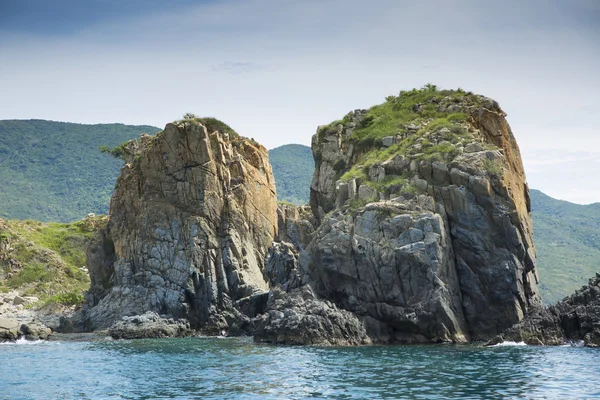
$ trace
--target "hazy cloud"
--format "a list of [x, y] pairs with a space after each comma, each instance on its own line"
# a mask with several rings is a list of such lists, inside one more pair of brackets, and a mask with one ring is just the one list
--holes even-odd
[[[383, 101], [385, 96], [430, 82], [445, 88], [461, 87], [496, 99], [505, 110], [523, 154], [531, 186], [549, 192], [568, 186], [572, 177], [542, 169], [540, 156], [550, 151], [584, 152], [597, 147], [598, 123], [595, 110], [600, 102], [600, 10], [594, 0], [543, 0], [492, 2], [465, 0], [451, 2], [375, 0], [367, 4], [357, 0], [302, 1], [298, 0], [153, 1], [111, 2], [96, 0], [81, 2], [75, 0], [39, 1], [41, 9], [25, 15], [26, 1], [7, 0], [0, 7], [0, 118], [41, 118], [85, 123], [118, 122], [161, 126], [187, 112], [218, 117], [246, 136], [253, 137], [270, 148], [287, 143], [308, 143], [317, 126], [339, 118], [352, 109], [365, 108]], [[586, 188], [592, 195], [600, 184], [585, 167], [576, 171], [586, 177]], [[594, 160], [580, 159], [579, 164], [597, 164]], [[30, 18], [41, 23], [17, 22]]]

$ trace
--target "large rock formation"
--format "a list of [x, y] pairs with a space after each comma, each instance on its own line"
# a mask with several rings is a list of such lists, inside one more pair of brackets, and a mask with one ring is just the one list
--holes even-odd
[[[83, 315], [88, 329], [104, 328], [123, 316], [141, 315], [148, 311], [191, 321], [191, 327], [209, 333], [254, 334], [255, 340], [276, 343], [349, 345], [372, 343], [460, 342], [489, 339], [521, 320], [526, 313], [539, 305], [528, 190], [518, 148], [504, 114], [495, 101], [460, 91], [438, 91], [431, 87], [388, 97], [383, 105], [350, 113], [341, 121], [319, 128], [312, 141], [316, 169], [311, 188], [310, 207], [277, 206], [272, 176], [265, 149], [245, 139], [209, 128], [197, 119], [169, 125], [155, 137], [145, 137], [122, 148], [127, 160], [112, 198], [110, 222], [88, 249], [88, 263], [92, 284]], [[134, 327], [137, 336], [153, 330]]]
[[233, 301], [268, 290], [269, 286], [263, 274], [267, 250], [277, 233], [278, 225], [275, 187], [266, 149], [252, 141], [243, 138], [211, 120], [188, 119], [168, 125], [154, 137], [143, 136], [139, 142], [132, 141], [122, 148], [126, 163], [121, 172], [111, 201], [110, 218], [107, 228], [98, 234], [95, 241], [88, 249], [87, 260], [92, 284], [83, 314], [86, 329], [106, 328], [122, 317], [143, 314], [148, 311], [188, 319], [194, 328], [221, 333], [238, 314], [233, 305]]
[[[531, 307], [539, 304], [528, 190], [518, 147], [498, 103], [484, 97], [456, 92], [447, 93], [418, 91], [387, 99], [385, 104], [372, 109], [352, 111], [341, 121], [319, 129], [312, 142], [316, 168], [311, 188], [311, 208], [321, 224], [307, 250], [310, 255], [304, 268], [311, 276], [318, 294], [362, 317], [372, 337], [391, 342], [478, 340], [488, 338], [517, 323]], [[393, 136], [377, 137], [378, 130], [389, 128], [397, 114], [412, 115], [410, 123], [399, 123]]]

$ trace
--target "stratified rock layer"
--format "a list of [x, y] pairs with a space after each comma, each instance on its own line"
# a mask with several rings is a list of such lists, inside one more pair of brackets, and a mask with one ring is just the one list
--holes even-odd
[[[320, 128], [313, 138], [312, 145], [316, 169], [311, 188], [311, 208], [321, 224], [307, 250], [309, 256], [303, 268], [310, 273], [318, 294], [363, 317], [371, 336], [392, 342], [481, 340], [489, 338], [520, 321], [530, 308], [541, 304], [538, 293], [528, 189], [518, 147], [503, 112], [495, 101], [479, 96], [468, 95], [461, 98], [432, 98], [429, 104], [418, 104], [413, 107], [419, 113], [431, 105], [439, 113], [462, 113], [467, 116], [465, 122], [439, 128], [423, 114], [419, 124], [399, 128], [396, 136], [360, 143], [353, 137], [353, 132], [369, 123], [366, 110], [351, 112], [340, 125]], [[344, 174], [362, 163], [362, 177], [340, 180]], [[378, 189], [395, 180], [408, 184]], [[435, 146], [448, 152], [443, 154], [427, 152]]]
[[269, 289], [263, 273], [267, 251], [277, 232], [276, 194], [266, 148], [236, 135], [210, 131], [197, 120], [185, 120], [177, 124], [169, 124], [156, 137], [142, 136], [141, 142], [130, 142], [124, 150], [127, 158], [111, 200], [110, 220], [107, 229], [97, 235], [96, 240], [88, 249], [88, 263], [92, 284], [84, 311], [86, 329], [106, 328], [121, 317], [143, 314], [148, 311], [189, 319], [193, 328], [221, 332], [238, 313], [233, 306], [234, 301]]

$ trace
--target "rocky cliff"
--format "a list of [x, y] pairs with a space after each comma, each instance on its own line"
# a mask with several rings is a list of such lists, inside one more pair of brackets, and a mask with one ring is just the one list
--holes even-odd
[[311, 207], [320, 225], [308, 247], [303, 268], [310, 276], [317, 293], [361, 317], [371, 337], [383, 342], [463, 341], [489, 338], [521, 320], [530, 308], [539, 304], [528, 190], [518, 147], [502, 110], [494, 100], [460, 91], [438, 91], [433, 87], [388, 97], [383, 105], [349, 113], [344, 119], [319, 128], [312, 141], [316, 169], [311, 188]]
[[189, 320], [193, 328], [220, 333], [239, 314], [233, 302], [269, 288], [264, 274], [267, 251], [277, 233], [278, 223], [275, 187], [266, 149], [252, 141], [238, 136], [230, 128], [216, 120], [190, 118], [166, 125], [164, 130], [155, 136], [142, 136], [140, 141], [131, 141], [120, 149], [127, 164], [122, 168], [111, 202], [108, 227], [97, 234], [95, 242], [88, 248], [87, 259], [92, 284], [83, 313], [86, 329], [105, 328], [123, 316], [130, 316], [151, 311]]

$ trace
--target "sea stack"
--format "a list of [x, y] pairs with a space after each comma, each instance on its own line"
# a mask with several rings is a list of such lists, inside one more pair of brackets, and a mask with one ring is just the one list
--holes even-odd
[[228, 126], [214, 119], [189, 118], [178, 122], [167, 124], [164, 130], [155, 136], [142, 136], [139, 141], [131, 141], [122, 147], [125, 163], [117, 182], [111, 201], [110, 218], [107, 229], [99, 233], [87, 252], [90, 275], [92, 282], [83, 316], [86, 329], [106, 328], [122, 317], [145, 313], [149, 311], [189, 320], [193, 328], [220, 333], [238, 313], [233, 304], [236, 300], [269, 290], [269, 285], [263, 274], [267, 251], [277, 233], [277, 212], [275, 186], [266, 148], [253, 141], [239, 136]]
[[329, 299], [363, 319], [369, 334], [374, 340], [386, 342], [420, 342], [484, 340], [520, 321], [530, 308], [540, 305], [528, 189], [518, 146], [501, 108], [491, 99], [461, 91], [440, 91], [432, 86], [388, 97], [385, 103], [366, 110], [352, 111], [341, 120], [319, 128], [311, 141], [316, 168], [311, 188], [311, 208], [321, 224], [308, 248], [305, 266], [319, 295]]

